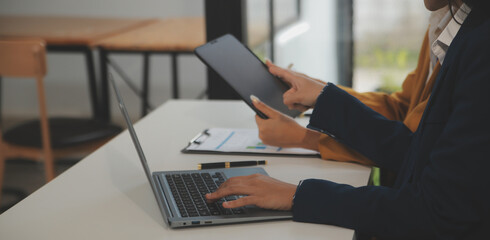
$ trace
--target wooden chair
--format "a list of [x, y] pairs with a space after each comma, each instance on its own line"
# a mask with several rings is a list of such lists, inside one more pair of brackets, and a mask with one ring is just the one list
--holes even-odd
[[101, 121], [90, 119], [56, 118], [48, 120], [43, 79], [47, 72], [45, 43], [41, 40], [33, 39], [0, 39], [0, 76], [9, 77], [34, 78], [37, 82], [38, 101], [40, 114], [39, 119], [20, 124], [7, 130], [0, 129], [0, 189], [2, 185], [5, 166], [5, 159], [10, 158], [27, 158], [39, 161], [44, 160], [45, 177], [48, 182], [55, 177], [54, 159], [75, 153], [82, 154], [92, 152], [120, 132], [120, 128]]

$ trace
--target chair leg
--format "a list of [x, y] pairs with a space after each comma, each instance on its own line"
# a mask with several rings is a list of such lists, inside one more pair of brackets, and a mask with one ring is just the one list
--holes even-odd
[[38, 94], [39, 100], [40, 118], [42, 141], [43, 144], [44, 160], [46, 179], [47, 183], [55, 177], [54, 164], [53, 153], [51, 145], [51, 141], [47, 114], [44, 88], [43, 79], [41, 78], [37, 78], [38, 84]]
[[[2, 143], [0, 138], [0, 204], [1, 202], [2, 197], [3, 183], [4, 179], [5, 165], [5, 160], [4, 151]], [[1, 135], [0, 137], [1, 139]]]
[[178, 99], [179, 97], [179, 92], [178, 73], [178, 68], [177, 63], [178, 65], [178, 61], [177, 57], [178, 57], [177, 53], [173, 53], [171, 54], [172, 66], [172, 83], [173, 87], [172, 92], [172, 96], [174, 99]]

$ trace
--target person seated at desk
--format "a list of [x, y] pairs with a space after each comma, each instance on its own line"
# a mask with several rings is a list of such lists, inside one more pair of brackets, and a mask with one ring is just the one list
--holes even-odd
[[[386, 239], [487, 239], [490, 226], [490, 178], [487, 173], [490, 168], [490, 107], [490, 69], [489, 65], [490, 47], [490, 2], [486, 0], [464, 0], [460, 1], [449, 1], [450, 7], [458, 8], [453, 20], [458, 25], [451, 24], [451, 33], [456, 35], [451, 42], [446, 42], [448, 47], [428, 102], [418, 128], [413, 132], [401, 122], [390, 120], [365, 105], [356, 98], [330, 83], [324, 87], [313, 81], [290, 81], [293, 91], [283, 97], [286, 103], [295, 108], [315, 106], [308, 127], [325, 134], [366, 156], [378, 165], [398, 173], [395, 185], [391, 187], [374, 186], [354, 187], [325, 180], [311, 179], [303, 180], [298, 186], [260, 175], [255, 175], [231, 178], [220, 186], [216, 192], [205, 195], [210, 202], [228, 195], [246, 195], [240, 199], [222, 204], [228, 209], [252, 204], [264, 208], [283, 210], [292, 210], [294, 221], [329, 224], [354, 229], [362, 233]], [[434, 11], [448, 4], [448, 0], [424, 0], [428, 9]], [[266, 114], [273, 110], [256, 99], [253, 104]]]
[[[451, 14], [447, 5], [432, 12], [429, 20], [430, 24], [423, 41], [416, 69], [408, 75], [402, 85], [401, 91], [390, 94], [375, 92], [359, 93], [348, 87], [338, 86], [355, 97], [372, 109], [389, 119], [403, 122], [412, 132], [416, 131], [428, 100], [445, 54], [444, 48], [440, 52], [442, 41], [447, 38], [447, 34], [440, 35], [451, 20]], [[346, 146], [332, 139], [327, 135], [302, 127], [291, 118], [277, 111], [269, 111], [268, 119], [256, 118], [260, 138], [264, 144], [281, 147], [300, 147], [318, 151], [323, 159], [351, 162], [356, 162], [367, 165], [373, 165], [372, 161], [365, 156]], [[272, 74], [280, 77], [289, 79], [300, 78], [295, 82], [300, 82], [302, 78], [313, 79], [306, 75], [278, 67], [270, 62], [266, 61], [267, 66]], [[320, 84], [326, 86], [325, 82], [314, 79]]]

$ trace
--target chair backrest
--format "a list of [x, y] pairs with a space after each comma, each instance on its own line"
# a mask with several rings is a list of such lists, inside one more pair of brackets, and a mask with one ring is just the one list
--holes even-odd
[[38, 39], [10, 39], [8, 38], [4, 39], [0, 38], [0, 76], [11, 77], [32, 77], [36, 78], [45, 76], [47, 71], [46, 60], [45, 41]]
[[[46, 46], [45, 41], [38, 39], [0, 38], [0, 76], [22, 78], [35, 78], [37, 81], [38, 98], [40, 114], [40, 121], [42, 140], [46, 171], [46, 177], [48, 181], [54, 178], [55, 174], [54, 175], [53, 155], [51, 145], [48, 119], [47, 116], [45, 93], [43, 83], [43, 79], [47, 72], [46, 61]], [[0, 140], [0, 149], [5, 147], [5, 141]], [[17, 152], [22, 152], [26, 150], [21, 149]]]

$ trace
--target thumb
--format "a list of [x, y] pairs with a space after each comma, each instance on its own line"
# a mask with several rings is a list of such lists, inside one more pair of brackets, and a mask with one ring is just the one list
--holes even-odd
[[271, 59], [265, 58], [265, 63], [267, 67], [269, 67], [276, 66], [269, 60]]
[[279, 113], [278, 111], [270, 107], [266, 104], [261, 101], [260, 100], [260, 99], [253, 95], [250, 95], [250, 99], [251, 99], [254, 106], [255, 107], [260, 111], [266, 115], [270, 118], [275, 118]]
[[277, 66], [270, 62], [266, 62], [267, 65], [271, 74], [280, 78], [281, 80], [290, 85], [292, 84], [293, 76], [290, 71]]

